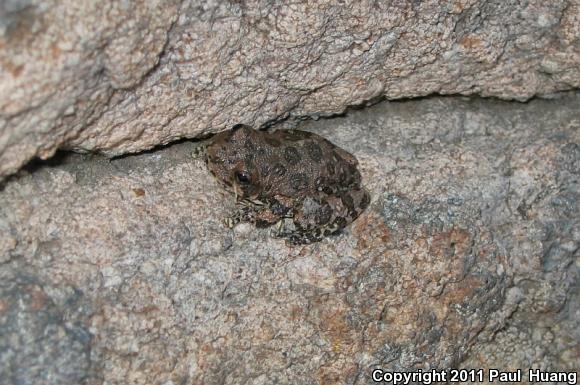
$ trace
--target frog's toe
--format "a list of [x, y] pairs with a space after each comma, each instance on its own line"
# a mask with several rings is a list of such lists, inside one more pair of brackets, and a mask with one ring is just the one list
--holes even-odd
[[270, 232], [271, 236], [278, 238], [287, 238], [291, 234], [296, 231], [295, 226], [293, 222], [290, 218], [283, 218], [274, 224]]
[[270, 235], [275, 238], [286, 238], [289, 232], [286, 226], [284, 218], [275, 224], [270, 231]]
[[240, 221], [239, 218], [229, 217], [227, 217], [223, 219], [223, 225], [230, 229], [234, 228]]

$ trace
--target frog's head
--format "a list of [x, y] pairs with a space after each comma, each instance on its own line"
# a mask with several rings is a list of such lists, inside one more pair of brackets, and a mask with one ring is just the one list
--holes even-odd
[[209, 171], [223, 184], [239, 198], [246, 199], [255, 199], [260, 195], [261, 189], [259, 169], [254, 164], [255, 147], [256, 137], [260, 134], [256, 131], [248, 126], [240, 125], [231, 130], [217, 134], [213, 139], [212, 143], [208, 146], [206, 154], [206, 161]]

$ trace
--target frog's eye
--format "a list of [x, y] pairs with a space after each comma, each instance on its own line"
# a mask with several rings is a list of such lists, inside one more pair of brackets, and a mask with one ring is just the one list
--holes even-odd
[[238, 171], [235, 173], [235, 177], [238, 183], [245, 185], [250, 184], [251, 180], [250, 174], [246, 171]]

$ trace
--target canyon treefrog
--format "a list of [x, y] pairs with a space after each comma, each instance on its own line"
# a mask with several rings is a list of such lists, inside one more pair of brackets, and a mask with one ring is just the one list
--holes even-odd
[[230, 228], [241, 222], [252, 222], [259, 228], [278, 224], [272, 235], [284, 238], [291, 244], [304, 244], [319, 241], [325, 236], [338, 232], [358, 217], [369, 204], [370, 198], [368, 191], [361, 186], [361, 176], [357, 168], [358, 162], [354, 156], [314, 133], [295, 130], [281, 130], [271, 133], [255, 130], [247, 126], [240, 125], [231, 130], [216, 135], [206, 150], [205, 160], [210, 171], [222, 184], [236, 195], [238, 206], [234, 214], [225, 221]]

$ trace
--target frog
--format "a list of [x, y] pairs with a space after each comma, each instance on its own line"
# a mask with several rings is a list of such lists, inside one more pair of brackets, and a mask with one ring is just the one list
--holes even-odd
[[271, 236], [285, 239], [287, 244], [294, 245], [310, 244], [339, 233], [350, 224], [370, 205], [370, 193], [361, 185], [361, 175], [358, 169], [358, 160], [350, 153], [315, 133], [293, 129], [269, 132], [255, 129], [246, 125], [237, 125], [232, 129], [216, 134], [202, 152], [209, 172], [236, 198], [236, 210], [223, 221], [230, 229], [242, 222], [250, 222], [258, 228], [272, 227]]

